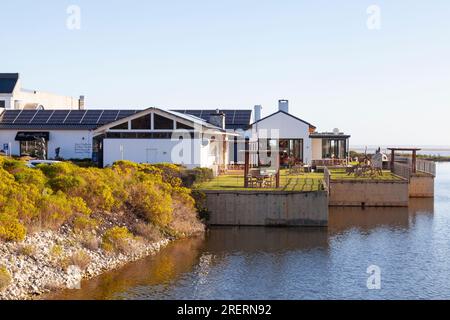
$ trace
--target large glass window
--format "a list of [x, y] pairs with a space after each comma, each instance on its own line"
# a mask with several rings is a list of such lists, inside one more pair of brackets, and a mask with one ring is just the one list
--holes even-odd
[[279, 139], [280, 157], [280, 165], [287, 166], [297, 164], [303, 162], [303, 139]]
[[165, 117], [159, 115], [155, 113], [154, 116], [154, 129], [157, 130], [172, 130], [174, 127], [174, 121]]
[[150, 130], [151, 128], [151, 114], [147, 114], [147, 115], [140, 117], [131, 121], [131, 129], [134, 130]]
[[6, 104], [7, 103], [3, 100], [0, 100], [0, 109], [3, 108], [5, 108]]
[[340, 139], [323, 139], [322, 142], [322, 158], [327, 159], [342, 159], [346, 158], [347, 154], [347, 145], [346, 140]]

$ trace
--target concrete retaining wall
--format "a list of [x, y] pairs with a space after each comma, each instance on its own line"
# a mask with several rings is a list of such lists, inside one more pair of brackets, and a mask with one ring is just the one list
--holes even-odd
[[207, 207], [210, 212], [208, 224], [213, 225], [257, 226], [327, 226], [328, 220], [328, 197], [326, 191], [308, 192], [271, 192], [249, 191], [203, 191], [206, 195]]
[[394, 181], [364, 180], [331, 180], [330, 185], [330, 206], [369, 206], [403, 207], [407, 207], [409, 202], [409, 193], [408, 180]]
[[419, 176], [414, 176], [416, 175], [411, 176], [410, 180], [409, 189], [409, 196], [415, 198], [430, 198], [434, 197], [434, 177], [431, 175], [422, 174]]

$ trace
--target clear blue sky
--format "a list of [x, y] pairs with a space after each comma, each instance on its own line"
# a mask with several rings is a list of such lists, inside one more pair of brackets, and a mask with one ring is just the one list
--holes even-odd
[[[264, 116], [275, 111], [278, 98], [290, 99], [292, 113], [318, 126], [319, 130], [332, 130], [335, 126], [353, 135], [352, 144], [403, 144], [450, 145], [450, 0], [422, 1], [418, 0], [374, 1], [357, 0], [327, 1], [320, 0], [300, 1], [229, 0], [225, 1], [109, 1], [91, 0], [55, 1], [46, 0], [34, 1], [15, 0], [2, 3], [0, 7], [0, 72], [20, 72], [24, 87], [71, 95], [86, 94], [88, 106], [98, 108], [142, 108], [152, 106], [167, 108], [251, 108], [256, 104], [262, 104]], [[71, 3], [81, 7], [81, 30], [71, 31], [66, 28], [67, 8]], [[376, 32], [366, 27], [368, 5], [377, 4], [381, 9], [381, 29]]]

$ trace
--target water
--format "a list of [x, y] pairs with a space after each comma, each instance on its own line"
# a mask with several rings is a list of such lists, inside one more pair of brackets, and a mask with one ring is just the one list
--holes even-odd
[[[154, 256], [83, 283], [81, 290], [64, 292], [52, 297], [58, 299], [450, 299], [450, 163], [438, 164], [438, 174], [435, 199], [413, 200], [410, 208], [333, 208], [330, 213], [329, 228], [298, 228], [288, 229], [266, 228], [213, 228], [207, 235], [174, 243]], [[367, 267], [374, 264], [381, 268], [381, 290], [367, 290]]]

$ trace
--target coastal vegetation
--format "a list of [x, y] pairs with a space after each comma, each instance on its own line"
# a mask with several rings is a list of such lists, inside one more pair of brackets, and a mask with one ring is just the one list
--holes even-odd
[[143, 257], [156, 251], [170, 240], [185, 237], [204, 231], [204, 225], [199, 217], [198, 192], [192, 192], [190, 186], [197, 181], [205, 181], [213, 173], [205, 169], [188, 169], [172, 164], [138, 164], [127, 161], [120, 161], [108, 168], [101, 169], [87, 165], [80, 166], [67, 162], [39, 165], [35, 168], [29, 168], [25, 161], [0, 156], [0, 298], [21, 298], [66, 286], [72, 280], [71, 267], [78, 267], [84, 277], [91, 277]]
[[[4, 241], [22, 241], [27, 234], [44, 229], [56, 230], [66, 223], [78, 232], [89, 232], [100, 228], [103, 221], [116, 214], [125, 215], [130, 221], [138, 219], [142, 230], [142, 223], [149, 224], [166, 234], [179, 236], [201, 229], [196, 213], [194, 200], [191, 196], [191, 190], [183, 186], [181, 167], [169, 164], [147, 165], [123, 161], [116, 163], [113, 167], [104, 169], [89, 167], [82, 167], [69, 163], [62, 162], [51, 165], [40, 165], [35, 169], [28, 168], [25, 162], [6, 158], [0, 158], [0, 239]], [[131, 232], [138, 227], [133, 223], [126, 232]], [[200, 179], [205, 174], [201, 172]], [[182, 214], [175, 212], [182, 210]]]

